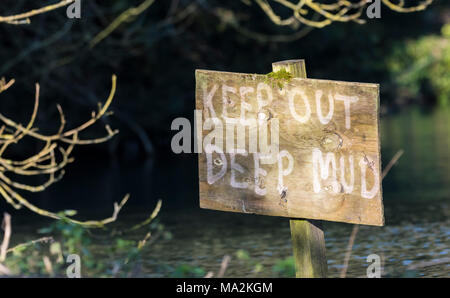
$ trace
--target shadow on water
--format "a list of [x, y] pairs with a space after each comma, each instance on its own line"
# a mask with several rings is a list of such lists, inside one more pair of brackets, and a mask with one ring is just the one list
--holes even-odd
[[[283, 218], [228, 213], [198, 209], [197, 161], [194, 155], [171, 155], [165, 158], [161, 157], [146, 161], [127, 161], [85, 156], [80, 157], [69, 169], [65, 179], [56, 186], [34, 198], [41, 206], [55, 210], [78, 208], [81, 216], [110, 216], [113, 201], [118, 201], [125, 193], [130, 192], [132, 196], [129, 205], [124, 210], [121, 220], [135, 222], [137, 218], [144, 218], [153, 208], [158, 198], [164, 200], [160, 220], [173, 235], [173, 239], [156, 242], [146, 258], [147, 276], [165, 276], [151, 269], [161, 265], [175, 267], [186, 264], [214, 271], [218, 270], [222, 257], [226, 254], [234, 256], [238, 250], [244, 250], [264, 269], [256, 272], [254, 268], [233, 257], [226, 276], [234, 277], [255, 276], [273, 276], [272, 266], [278, 261], [292, 255], [288, 220]], [[394, 276], [402, 276], [407, 266], [420, 262], [450, 257], [450, 222], [449, 218], [450, 180], [450, 111], [443, 109], [425, 113], [417, 109], [409, 109], [397, 115], [387, 117], [381, 120], [382, 154], [383, 164], [386, 165], [394, 154], [402, 148], [405, 152], [383, 182], [386, 227], [361, 226], [355, 242], [347, 276], [351, 277], [366, 276], [367, 256], [376, 253], [384, 259], [385, 271]], [[352, 225], [326, 222], [325, 229], [329, 275], [335, 278], [339, 275]], [[419, 269], [412, 276], [450, 276], [449, 263]], [[27, 225], [27, 231], [35, 229]], [[111, 208], [106, 208], [105, 204], [111, 204]], [[36, 225], [35, 230], [41, 227]]]

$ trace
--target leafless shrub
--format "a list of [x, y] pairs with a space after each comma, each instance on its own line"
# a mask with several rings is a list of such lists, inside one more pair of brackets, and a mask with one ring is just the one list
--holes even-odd
[[[103, 137], [88, 140], [79, 138], [79, 134], [107, 115], [116, 90], [116, 77], [115, 74], [112, 78], [112, 86], [109, 96], [103, 105], [99, 104], [98, 111], [93, 111], [89, 120], [74, 128], [66, 130], [66, 117], [61, 107], [57, 105], [61, 122], [56, 132], [51, 135], [41, 134], [35, 124], [39, 103], [39, 84], [36, 84], [36, 88], [34, 108], [29, 122], [25, 125], [16, 122], [0, 113], [0, 120], [3, 124], [0, 128], [0, 195], [14, 208], [19, 209], [23, 206], [38, 214], [55, 219], [61, 219], [61, 215], [41, 209], [30, 202], [18, 193], [18, 191], [41, 192], [61, 179], [64, 174], [64, 168], [75, 159], [70, 156], [75, 146], [105, 142], [117, 134], [119, 130], [112, 130], [107, 124], [105, 127], [107, 134]], [[21, 160], [14, 160], [5, 157], [5, 153], [10, 145], [20, 143], [26, 136], [42, 144], [42, 149], [25, 159]], [[130, 196], [126, 195], [120, 203], [115, 203], [113, 216], [99, 221], [80, 221], [68, 219], [74, 223], [89, 227], [101, 227], [116, 220], [118, 214]], [[16, 176], [47, 176], [47, 181], [39, 185], [29, 185], [16, 181], [9, 177], [10, 173]], [[0, 95], [14, 84], [14, 79], [6, 82], [3, 78], [0, 82]]]

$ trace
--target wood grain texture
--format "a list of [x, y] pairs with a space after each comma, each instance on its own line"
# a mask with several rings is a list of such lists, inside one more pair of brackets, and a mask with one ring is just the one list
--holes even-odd
[[324, 235], [321, 222], [314, 220], [302, 220], [290, 220], [291, 237], [293, 246], [293, 254], [295, 262], [296, 272], [296, 277], [301, 278], [325, 278], [327, 275], [327, 265]]
[[[290, 224], [291, 238], [297, 278], [326, 278], [328, 269], [327, 265], [325, 241], [323, 229], [321, 221], [306, 219], [291, 219]], [[274, 72], [279, 71], [284, 69], [295, 77], [300, 78], [307, 78], [305, 60], [288, 60], [286, 61], [277, 62], [272, 64], [272, 69]]]
[[[210, 163], [213, 173], [217, 173], [226, 167], [225, 174], [213, 183], [208, 183], [207, 157], [204, 149], [199, 155], [199, 177], [200, 207], [209, 209], [299, 218], [315, 219], [381, 226], [384, 222], [382, 199], [379, 133], [378, 126], [379, 86], [375, 84], [343, 82], [324, 80], [293, 78], [289, 80], [272, 81], [265, 75], [232, 73], [200, 70], [196, 70], [196, 110], [202, 110], [203, 121], [215, 115], [223, 124], [223, 151], [227, 141], [224, 116], [234, 119], [240, 119], [243, 101], [251, 107], [245, 113], [245, 119], [260, 119], [261, 115], [269, 121], [267, 126], [269, 143], [271, 134], [270, 127], [275, 118], [279, 124], [279, 152], [284, 151], [293, 158], [292, 169], [288, 175], [282, 175], [282, 188], [280, 188], [280, 163], [282, 170], [289, 165], [289, 158], [281, 158], [281, 163], [276, 161], [271, 164], [255, 164], [256, 155], [249, 150], [249, 131], [246, 131], [246, 146], [247, 156], [236, 154], [233, 161], [242, 167], [242, 171], [234, 171], [234, 180], [246, 186], [245, 188], [231, 187], [231, 155], [225, 152], [225, 161], [220, 154], [210, 154]], [[346, 109], [342, 96], [356, 96], [358, 101], [350, 104], [349, 114]], [[325, 163], [328, 152], [335, 165], [336, 175], [333, 175], [333, 165], [320, 167], [321, 158]], [[213, 130], [205, 128], [199, 135], [203, 140]], [[258, 102], [258, 86], [265, 86], [270, 91], [261, 91]], [[267, 175], [255, 175], [255, 168], [264, 170]], [[327, 168], [329, 176], [322, 180], [321, 171]], [[354, 183], [351, 183], [350, 159], [352, 159]], [[295, 75], [306, 73], [304, 69], [293, 69]], [[241, 96], [242, 86], [254, 92], [246, 92]], [[332, 117], [327, 117], [332, 103], [333, 107]], [[265, 190], [265, 195], [256, 192], [257, 188]], [[233, 137], [235, 146], [237, 141], [236, 133]], [[268, 92], [273, 96], [269, 101]], [[210, 96], [211, 106], [207, 105]], [[370, 190], [377, 191], [370, 195]]]

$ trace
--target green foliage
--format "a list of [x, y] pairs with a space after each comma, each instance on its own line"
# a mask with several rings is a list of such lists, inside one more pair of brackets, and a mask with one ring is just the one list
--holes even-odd
[[45, 266], [40, 252], [47, 245], [37, 244], [33, 246], [23, 246], [18, 249], [14, 250], [13, 253], [6, 258], [4, 265], [10, 269], [13, 275], [17, 276], [22, 275], [26, 272], [26, 275], [30, 277], [49, 275], [48, 274], [45, 269]]
[[82, 265], [81, 267], [84, 275], [88, 274], [88, 272], [100, 272], [105, 268], [104, 264], [96, 262], [95, 258], [91, 251], [90, 247], [92, 243], [92, 240], [87, 229], [79, 225], [73, 223], [68, 220], [67, 216], [73, 216], [77, 212], [65, 211], [59, 214], [63, 219], [54, 222], [49, 226], [41, 229], [37, 232], [51, 235], [55, 238], [56, 242], [52, 243], [49, 248], [50, 254], [54, 257], [53, 260], [57, 267], [57, 272], [64, 274], [66, 265], [65, 262], [66, 256], [72, 254], [76, 254], [80, 255]]
[[393, 52], [387, 61], [387, 66], [393, 76], [394, 82], [400, 86], [401, 90], [400, 94], [409, 97], [424, 97], [431, 96], [435, 97], [441, 106], [447, 106], [450, 102], [450, 23], [442, 26], [441, 35], [430, 35], [422, 37], [416, 40], [411, 40], [395, 47]]
[[280, 277], [295, 277], [295, 264], [294, 259], [292, 256], [284, 259], [279, 260], [273, 267], [272, 270], [274, 274]]
[[40, 229], [38, 232], [44, 234], [50, 234], [54, 235], [59, 238], [59, 242], [62, 243], [61, 249], [68, 254], [73, 254], [82, 252], [87, 255], [90, 255], [89, 250], [86, 248], [91, 244], [91, 240], [87, 234], [87, 230], [81, 226], [68, 221], [66, 217], [67, 213], [65, 210], [64, 214], [59, 214], [63, 219], [54, 222], [48, 227]]
[[[54, 241], [50, 243], [44, 243], [38, 242], [31, 245], [18, 245], [6, 259], [5, 264], [16, 276], [65, 276], [67, 267], [66, 259], [69, 254], [79, 254], [81, 261], [81, 276], [86, 277], [132, 277], [142, 264], [142, 255], [147, 248], [151, 237], [167, 239], [172, 237], [170, 233], [164, 230], [164, 226], [156, 221], [146, 226], [147, 232], [146, 236], [141, 240], [130, 239], [140, 235], [134, 234], [129, 235], [119, 231], [100, 231], [98, 235], [94, 235], [90, 230], [69, 221], [67, 216], [74, 216], [75, 212], [65, 211], [58, 214], [63, 219], [53, 222], [49, 227], [41, 228], [38, 232], [52, 237]], [[181, 268], [176, 270], [176, 274], [196, 277], [203, 272], [195, 268]], [[47, 258], [51, 265], [51, 269], [45, 265], [44, 258]], [[99, 244], [103, 248], [98, 250]]]
[[259, 262], [251, 258], [250, 255], [247, 251], [243, 249], [239, 249], [235, 254], [240, 264], [246, 267], [251, 268], [251, 271], [253, 275], [257, 275], [261, 272], [262, 272], [264, 268], [262, 264]]
[[[272, 265], [271, 276], [282, 277], [295, 277], [295, 266], [294, 259], [291, 255], [290, 257], [275, 260], [275, 265]], [[244, 266], [252, 269], [252, 274], [257, 275], [263, 272], [265, 268], [263, 264], [256, 260], [251, 258], [250, 254], [246, 251], [240, 248], [235, 254], [236, 258], [239, 260], [240, 264]]]
[[175, 271], [170, 274], [170, 277], [177, 278], [199, 278], [204, 277], [206, 273], [205, 270], [199, 267], [196, 267], [185, 264], [183, 264], [176, 268]]
[[[97, 264], [94, 259], [88, 248], [91, 243], [91, 239], [88, 234], [86, 229], [68, 221], [67, 216], [73, 216], [76, 212], [70, 210], [59, 213], [62, 219], [54, 222], [49, 226], [41, 229], [37, 233], [52, 235], [55, 241], [51, 243], [36, 243], [33, 245], [23, 245], [15, 249], [5, 262], [6, 266], [12, 270], [13, 274], [21, 276], [64, 276], [66, 268], [65, 259], [67, 255], [74, 254], [80, 255], [83, 265], [81, 269], [98, 271], [104, 267], [100, 264]], [[51, 264], [51, 272], [45, 265], [43, 258], [47, 257]]]
[[248, 261], [250, 260], [250, 256], [248, 252], [242, 249], [240, 249], [235, 253], [238, 260], [243, 261]]

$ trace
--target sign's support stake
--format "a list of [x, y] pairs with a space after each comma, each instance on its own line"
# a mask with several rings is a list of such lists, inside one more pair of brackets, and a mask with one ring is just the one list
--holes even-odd
[[[296, 269], [296, 277], [301, 278], [321, 278], [326, 277], [327, 271], [327, 265], [324, 235], [322, 228], [321, 221], [301, 219], [291, 219], [290, 224], [292, 243]], [[290, 73], [297, 78], [306, 78], [306, 69], [304, 60], [285, 60], [287, 61], [276, 62], [271, 65], [274, 73], [283, 69]]]

